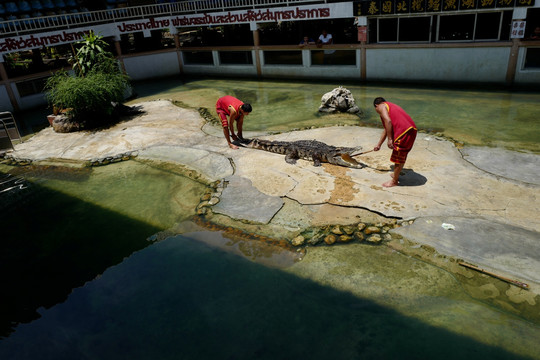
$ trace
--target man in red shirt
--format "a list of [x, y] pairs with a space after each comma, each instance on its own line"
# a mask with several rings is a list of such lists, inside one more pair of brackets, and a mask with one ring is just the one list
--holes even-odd
[[[231, 137], [233, 141], [237, 140], [244, 141], [242, 134], [243, 120], [245, 115], [248, 115], [252, 110], [251, 104], [244, 103], [240, 100], [232, 96], [227, 95], [218, 99], [216, 106], [217, 113], [221, 120], [223, 128], [223, 131], [229, 147], [233, 149], [238, 149], [238, 146], [231, 143]], [[235, 120], [237, 124], [237, 136], [234, 132], [234, 124]], [[229, 120], [227, 120], [227, 116], [229, 116]]]
[[390, 187], [397, 186], [400, 173], [404, 166], [408, 153], [412, 149], [417, 133], [417, 129], [413, 120], [402, 108], [395, 104], [388, 102], [383, 97], [376, 97], [374, 101], [375, 110], [380, 116], [384, 128], [379, 141], [373, 150], [378, 151], [386, 138], [387, 140], [387, 146], [393, 150], [390, 161], [394, 163], [394, 170], [392, 180], [382, 184], [385, 187]]

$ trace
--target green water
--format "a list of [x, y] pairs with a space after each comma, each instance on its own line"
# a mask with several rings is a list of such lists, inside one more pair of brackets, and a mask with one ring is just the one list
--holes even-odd
[[[257, 81], [237, 79], [220, 79], [196, 80], [184, 82], [177, 79], [169, 79], [149, 82], [135, 83], [134, 89], [138, 97], [129, 103], [133, 104], [142, 101], [160, 98], [177, 100], [193, 107], [205, 107], [215, 114], [215, 102], [222, 95], [232, 95], [252, 104], [254, 110], [245, 120], [244, 129], [248, 131], [286, 131], [297, 128], [342, 124], [380, 126], [380, 121], [373, 108], [372, 102], [375, 97], [382, 96], [387, 100], [399, 104], [412, 116], [420, 130], [431, 132], [439, 132], [458, 141], [471, 145], [504, 147], [510, 149], [540, 153], [540, 121], [538, 115], [540, 111], [540, 92], [521, 92], [455, 89], [421, 88], [369, 84], [365, 85], [337, 83], [270, 81]], [[341, 85], [350, 90], [358, 106], [362, 109], [364, 114], [360, 117], [348, 114], [326, 115], [318, 112], [321, 96]], [[360, 144], [368, 147], [372, 144]]]
[[2, 285], [2, 293], [0, 311], [0, 336], [8, 335], [15, 324], [39, 318], [35, 310], [40, 307], [50, 307], [65, 300], [71, 290], [93, 279], [111, 266], [120, 263], [126, 257], [150, 244], [147, 239], [158, 232], [192, 216], [205, 186], [173, 173], [131, 161], [103, 167], [77, 169], [60, 167], [37, 167], [33, 166], [12, 168], [0, 165], [0, 226], [1, 230], [0, 255], [0, 277]]

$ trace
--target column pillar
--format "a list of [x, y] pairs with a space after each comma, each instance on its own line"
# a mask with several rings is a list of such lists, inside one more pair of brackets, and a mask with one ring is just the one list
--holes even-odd
[[519, 53], [519, 48], [520, 40], [518, 39], [512, 39], [512, 45], [508, 62], [506, 77], [506, 85], [512, 85], [514, 81], [517, 65], [517, 61]]
[[260, 35], [257, 23], [253, 22], [249, 24], [251, 31], [252, 29], [255, 54], [255, 63], [257, 71], [257, 77], [261, 78], [262, 74], [261, 64], [260, 53]]
[[126, 73], [125, 65], [124, 63], [123, 56], [121, 48], [121, 37], [118, 35], [117, 34], [114, 38], [114, 43], [116, 55], [117, 60], [119, 61], [123, 72]]

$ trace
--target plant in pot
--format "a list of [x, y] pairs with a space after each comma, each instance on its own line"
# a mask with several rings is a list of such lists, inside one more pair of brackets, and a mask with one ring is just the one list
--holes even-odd
[[83, 41], [76, 43], [80, 46], [72, 60], [74, 73], [59, 71], [47, 80], [45, 88], [48, 102], [61, 116], [57, 116], [52, 125], [55, 131], [62, 132], [67, 132], [104, 126], [115, 120], [113, 115], [116, 106], [124, 100], [124, 95], [129, 86], [129, 79], [121, 70], [116, 60], [112, 54], [105, 50], [108, 44], [92, 32], [85, 36]]

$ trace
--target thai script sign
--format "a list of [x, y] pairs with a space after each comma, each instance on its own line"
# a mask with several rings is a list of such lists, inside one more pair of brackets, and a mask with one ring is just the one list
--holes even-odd
[[10, 37], [0, 39], [0, 55], [8, 53], [27, 50], [49, 46], [55, 46], [75, 42], [83, 39], [83, 35], [91, 31], [104, 36], [111, 36], [113, 28], [108, 24], [106, 25], [101, 25], [88, 28], [71, 29], [53, 32], [41, 33]]
[[344, 18], [352, 17], [352, 3], [340, 3], [282, 8], [275, 8], [252, 10], [254, 9], [223, 12], [184, 15], [171, 17], [122, 22], [116, 23], [119, 33], [125, 33], [154, 29], [173, 27], [184, 27], [206, 25], [223, 25], [238, 24], [258, 22], [294, 21], [323, 19]]
[[136, 32], [147, 32], [152, 30], [207, 25], [226, 25], [265, 22], [309, 20], [341, 18], [353, 18], [353, 2], [343, 3], [321, 4], [292, 7], [271, 8], [254, 10], [255, 9], [210, 13], [206, 13], [135, 20], [61, 31], [9, 37], [0, 39], [0, 54], [33, 49], [48, 46], [59, 45], [81, 40], [83, 35], [91, 30], [100, 35], [107, 37]]
[[3, 52], [18, 51], [27, 49], [58, 45], [75, 41], [82, 40], [84, 34], [89, 32], [89, 30], [67, 30], [59, 32], [24, 36], [7, 38], [0, 40], [0, 51]]

